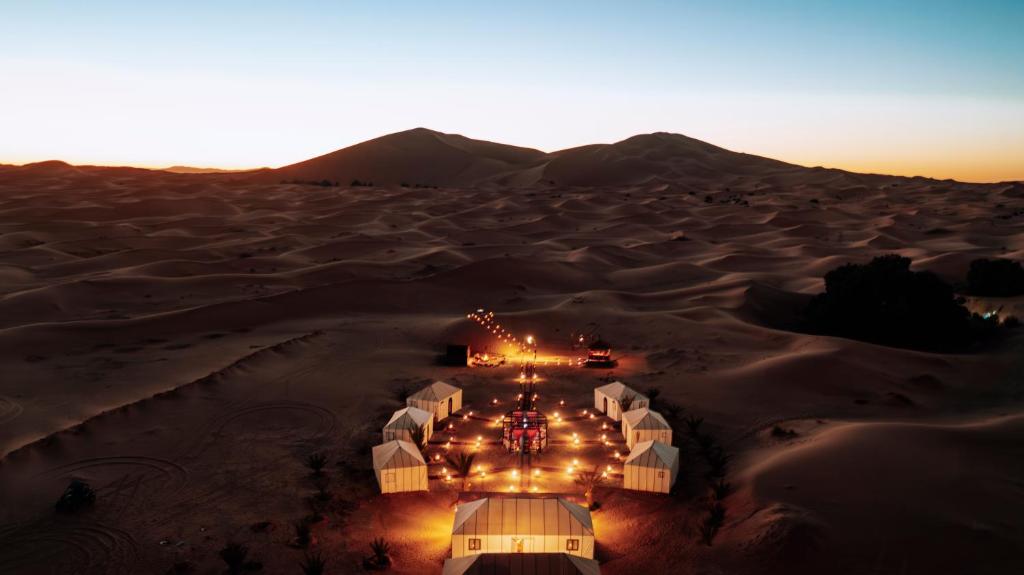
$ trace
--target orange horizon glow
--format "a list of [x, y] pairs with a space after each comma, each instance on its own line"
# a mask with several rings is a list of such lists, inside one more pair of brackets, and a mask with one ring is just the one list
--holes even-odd
[[[950, 179], [971, 183], [992, 183], [1024, 181], [1024, 141], [1020, 147], [1010, 141], [996, 149], [984, 148], [972, 153], [959, 153], [952, 145], [944, 147], [933, 141], [929, 145], [931, 154], [916, 159], [890, 155], [884, 151], [868, 149], [840, 149], [836, 155], [849, 157], [846, 161], [830, 159], [831, 149], [826, 149], [811, 153], [804, 150], [792, 150], [792, 154], [759, 153], [753, 150], [732, 150], [774, 159], [806, 167], [822, 167], [864, 174], [877, 174], [904, 177], [922, 177], [940, 180]], [[184, 167], [202, 170], [248, 171], [277, 168], [334, 151], [331, 149], [312, 154], [307, 157], [271, 163], [209, 162], [181, 160], [155, 161], [108, 160], [88, 155], [50, 156], [12, 156], [0, 157], [0, 164], [20, 166], [48, 161], [60, 161], [76, 166], [127, 167], [154, 170], [163, 170], [173, 167]], [[509, 145], [532, 147], [522, 142]], [[586, 142], [579, 145], [612, 142]], [[543, 150], [552, 153], [559, 149]], [[714, 141], [707, 141], [714, 145], [721, 145]], [[956, 155], [956, 161], [949, 160]], [[342, 147], [359, 143], [353, 142]]]

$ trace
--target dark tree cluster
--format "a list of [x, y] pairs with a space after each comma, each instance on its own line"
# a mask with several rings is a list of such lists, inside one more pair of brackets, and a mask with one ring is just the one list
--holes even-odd
[[879, 256], [866, 265], [847, 264], [828, 272], [825, 277], [826, 290], [812, 299], [805, 311], [806, 328], [811, 332], [843, 337], [892, 346], [940, 352], [961, 351], [995, 333], [998, 324], [970, 313], [952, 287], [933, 273], [911, 271], [911, 259], [896, 255]]
[[307, 185], [323, 187], [336, 187], [340, 186], [340, 183], [336, 181], [331, 181], [326, 179], [318, 180], [302, 180], [297, 179], [293, 180], [282, 180], [281, 184], [286, 184]]
[[994, 297], [1010, 297], [1024, 294], [1024, 269], [1020, 262], [998, 258], [996, 259], [979, 259], [971, 262], [967, 277], [967, 290], [970, 295]]

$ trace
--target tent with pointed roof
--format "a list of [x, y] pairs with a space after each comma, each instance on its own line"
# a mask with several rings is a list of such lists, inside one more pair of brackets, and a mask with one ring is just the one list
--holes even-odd
[[623, 470], [624, 476], [623, 487], [627, 489], [663, 493], [669, 493], [676, 480], [679, 468], [679, 449], [658, 441], [647, 440], [636, 444], [625, 461]]
[[638, 443], [650, 440], [659, 441], [670, 446], [672, 442], [672, 429], [662, 415], [645, 407], [631, 410], [622, 415], [622, 433], [626, 441], [627, 446], [631, 449]]
[[394, 440], [373, 447], [372, 452], [373, 463], [376, 476], [382, 493], [388, 493], [412, 491], [422, 491], [428, 489], [428, 482], [427, 465], [418, 448], [410, 442], [399, 440]]
[[434, 414], [434, 421], [439, 422], [458, 411], [462, 408], [462, 390], [442, 381], [435, 382], [409, 396], [406, 402], [408, 406], [415, 407]]
[[486, 553], [445, 560], [442, 575], [600, 575], [600, 567], [596, 560], [570, 555], [566, 553]]
[[628, 410], [649, 406], [649, 399], [620, 381], [616, 381], [594, 389], [594, 408], [616, 421], [621, 420], [623, 410], [622, 406], [624, 398], [629, 403]]
[[383, 429], [383, 441], [386, 442], [400, 439], [414, 443], [412, 434], [418, 429], [423, 430], [423, 438], [420, 446], [426, 445], [433, 432], [433, 413], [414, 407], [406, 407], [395, 412]]
[[544, 498], [518, 497], [499, 498], [489, 497], [462, 504], [457, 508], [452, 533], [452, 558], [485, 553], [563, 553], [592, 559], [594, 552], [594, 529], [589, 510], [563, 498], [548, 497]]

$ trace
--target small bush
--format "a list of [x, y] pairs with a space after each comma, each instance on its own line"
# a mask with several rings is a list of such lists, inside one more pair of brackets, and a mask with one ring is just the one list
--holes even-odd
[[220, 550], [219, 555], [228, 567], [228, 571], [233, 575], [241, 573], [245, 564], [248, 553], [248, 549], [245, 545], [238, 543], [232, 542], [227, 544], [224, 548]]
[[772, 437], [783, 439], [788, 439], [796, 437], [798, 435], [796, 431], [789, 429], [784, 428], [778, 425], [774, 425], [771, 432]]
[[56, 511], [64, 513], [73, 513], [85, 508], [90, 507], [95, 503], [96, 496], [94, 491], [87, 483], [77, 480], [72, 480], [55, 505]]

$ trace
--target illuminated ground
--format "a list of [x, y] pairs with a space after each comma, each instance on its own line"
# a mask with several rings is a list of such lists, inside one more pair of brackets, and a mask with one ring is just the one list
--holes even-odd
[[[453, 472], [445, 463], [446, 454], [462, 451], [476, 454], [470, 490], [494, 492], [576, 493], [580, 489], [573, 483], [576, 471], [597, 468], [608, 474], [605, 485], [616, 486], [621, 484], [621, 462], [628, 453], [623, 437], [613, 420], [593, 412], [593, 388], [582, 387], [575, 393], [546, 393], [543, 381], [539, 386], [538, 408], [549, 417], [548, 448], [541, 454], [533, 455], [528, 470], [521, 474], [519, 454], [510, 453], [501, 445], [500, 436], [501, 431], [500, 418], [517, 404], [518, 384], [512, 383], [496, 392], [480, 388], [464, 389], [464, 407], [458, 416], [447, 419], [438, 426], [423, 457], [430, 459], [431, 489], [461, 488], [461, 478], [448, 476]], [[510, 381], [517, 371], [512, 368], [489, 368], [489, 374], [500, 378], [507, 375]]]

